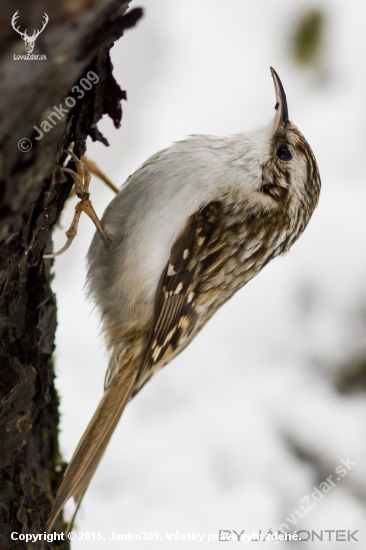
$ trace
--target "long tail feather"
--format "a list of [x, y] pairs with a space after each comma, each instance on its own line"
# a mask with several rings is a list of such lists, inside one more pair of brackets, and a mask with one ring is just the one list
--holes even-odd
[[134, 390], [136, 375], [132, 373], [122, 378], [117, 378], [112, 379], [103, 396], [65, 472], [63, 480], [57, 493], [47, 525], [47, 532], [51, 530], [56, 519], [69, 498], [73, 497], [78, 509], [79, 505], [101, 459], [124, 409], [128, 403]]

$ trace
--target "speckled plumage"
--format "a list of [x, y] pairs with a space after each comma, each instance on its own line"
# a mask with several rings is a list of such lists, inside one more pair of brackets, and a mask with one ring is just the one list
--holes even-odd
[[297, 128], [288, 119], [286, 97], [278, 77], [273, 70], [277, 104], [276, 120], [264, 128], [226, 138], [207, 136], [193, 136], [153, 156], [131, 176], [107, 209], [102, 220], [105, 232], [110, 240], [110, 248], [105, 247], [97, 233], [89, 250], [89, 289], [100, 311], [107, 340], [111, 353], [105, 394], [70, 463], [56, 498], [50, 521], [50, 526], [68, 498], [73, 495], [76, 502], [80, 502], [123, 410], [129, 400], [157, 370], [172, 360], [192, 339], [221, 305], [252, 278], [274, 257], [289, 250], [305, 228], [317, 204], [320, 190], [320, 179], [316, 161], [309, 145]]

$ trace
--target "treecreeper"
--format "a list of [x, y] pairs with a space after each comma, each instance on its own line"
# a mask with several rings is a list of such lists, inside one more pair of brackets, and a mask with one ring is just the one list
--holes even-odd
[[305, 229], [318, 202], [321, 184], [316, 160], [311, 148], [299, 129], [289, 120], [286, 96], [278, 74], [271, 68], [276, 97], [275, 116], [268, 126], [226, 137], [195, 135], [176, 143], [148, 159], [126, 182], [107, 208], [101, 221], [108, 245], [95, 233], [88, 255], [88, 289], [99, 310], [110, 355], [104, 394], [66, 470], [54, 502], [48, 525], [49, 531], [68, 498], [73, 497], [78, 507], [126, 405], [148, 380], [187, 346], [219, 308], [275, 257], [288, 251]]

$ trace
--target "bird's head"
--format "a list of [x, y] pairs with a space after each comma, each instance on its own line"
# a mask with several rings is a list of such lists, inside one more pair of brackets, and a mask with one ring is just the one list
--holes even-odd
[[[251, 192], [247, 194], [248, 200], [247, 206], [255, 217], [266, 219], [266, 214], [270, 215], [269, 222], [283, 228], [289, 234], [294, 234], [295, 240], [307, 224], [317, 204], [320, 191], [320, 176], [315, 157], [309, 144], [297, 127], [289, 120], [288, 107], [285, 92], [279, 77], [275, 70], [271, 68], [275, 89], [276, 103], [275, 107], [276, 113], [273, 121], [266, 127], [256, 130], [249, 134], [243, 134], [245, 152], [238, 162], [246, 171], [249, 177], [247, 181]], [[273, 221], [273, 214], [277, 221]]]
[[264, 162], [262, 166], [261, 182], [259, 192], [263, 194], [271, 201], [274, 207], [274, 201], [280, 209], [286, 208], [289, 213], [294, 209], [302, 209], [309, 213], [306, 218], [310, 217], [318, 201], [320, 189], [320, 176], [315, 157], [310, 146], [300, 131], [289, 119], [288, 108], [285, 91], [278, 75], [272, 67], [271, 70], [275, 89], [276, 103], [275, 107], [276, 113], [273, 123], [270, 127], [269, 140]]

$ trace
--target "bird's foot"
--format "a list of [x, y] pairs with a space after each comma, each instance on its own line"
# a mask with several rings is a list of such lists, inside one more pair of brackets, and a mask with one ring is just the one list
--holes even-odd
[[83, 157], [83, 160], [79, 159], [71, 150], [64, 150], [64, 152], [70, 155], [74, 160], [76, 167], [76, 172], [67, 167], [60, 167], [61, 171], [69, 173], [73, 178], [74, 182], [74, 186], [73, 190], [80, 200], [75, 207], [75, 213], [71, 225], [66, 233], [67, 241], [63, 247], [57, 252], [50, 254], [45, 254], [43, 258], [53, 258], [64, 253], [70, 246], [77, 233], [78, 226], [81, 213], [84, 212], [90, 217], [97, 229], [105, 245], [109, 247], [109, 242], [102, 225], [93, 207], [90, 197], [89, 189], [91, 178], [91, 173], [94, 173], [116, 192], [119, 191], [96, 166], [93, 162]]

